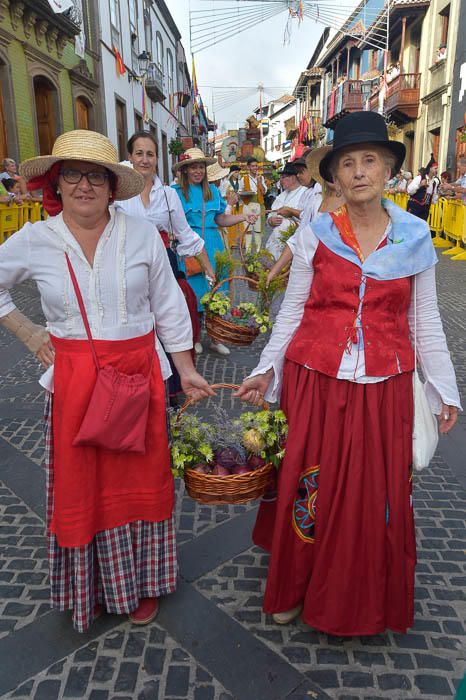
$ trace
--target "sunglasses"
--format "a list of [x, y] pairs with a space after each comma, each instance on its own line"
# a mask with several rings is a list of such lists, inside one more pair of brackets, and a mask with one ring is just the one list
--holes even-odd
[[67, 168], [60, 170], [60, 174], [68, 184], [78, 184], [84, 176], [90, 185], [95, 186], [102, 186], [109, 177], [109, 173], [98, 171], [93, 171], [83, 172], [78, 169]]

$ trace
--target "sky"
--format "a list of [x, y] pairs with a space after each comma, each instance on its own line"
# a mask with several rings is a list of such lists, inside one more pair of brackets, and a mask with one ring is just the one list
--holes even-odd
[[[293, 88], [302, 70], [305, 70], [325, 26], [307, 18], [299, 24], [297, 19], [292, 21], [290, 42], [284, 44], [284, 34], [289, 14], [285, 11], [276, 16], [195, 54], [197, 80], [204, 103], [208, 107], [209, 117], [214, 117], [220, 131], [243, 125], [245, 119], [259, 103], [258, 92], [241, 100], [248, 93], [232, 90], [230, 94], [237, 99], [235, 105], [227, 104], [232, 101], [225, 93], [226, 88], [257, 86], [260, 81], [265, 87], [278, 88], [264, 98], [265, 102], [277, 97]], [[180, 31], [189, 66], [191, 69], [189, 18], [190, 11], [236, 5], [233, 0], [165, 0], [168, 7]], [[224, 89], [222, 96], [218, 91], [202, 86], [216, 86]], [[215, 115], [212, 114], [212, 95], [214, 100]]]

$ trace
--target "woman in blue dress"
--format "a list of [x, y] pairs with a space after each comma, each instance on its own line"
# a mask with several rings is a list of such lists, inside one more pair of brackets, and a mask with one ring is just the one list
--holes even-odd
[[[237, 215], [225, 214], [226, 203], [216, 187], [208, 184], [206, 166], [215, 162], [215, 158], [207, 158], [199, 148], [191, 148], [181, 155], [180, 161], [173, 167], [179, 181], [173, 186], [179, 196], [188, 222], [191, 228], [205, 240], [205, 251], [212, 265], [214, 264], [215, 251], [224, 251], [225, 245], [218, 227], [228, 227], [243, 222], [254, 223], [258, 217], [254, 215]], [[203, 308], [199, 301], [209, 289], [208, 283], [202, 272], [188, 277], [188, 282], [197, 296], [199, 313], [203, 313]], [[211, 349], [223, 355], [228, 355], [230, 351], [224, 344], [211, 342]], [[195, 350], [199, 355], [204, 349], [199, 341], [195, 346]], [[179, 269], [186, 269], [183, 262]]]

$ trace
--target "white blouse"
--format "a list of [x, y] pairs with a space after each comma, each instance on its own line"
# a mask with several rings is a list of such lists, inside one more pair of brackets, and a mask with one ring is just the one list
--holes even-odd
[[177, 251], [180, 256], [195, 256], [201, 252], [205, 244], [202, 238], [189, 226], [179, 197], [174, 189], [164, 185], [156, 175], [149, 196], [149, 204], [146, 209], [140, 195], [131, 198], [127, 200], [115, 202], [115, 207], [130, 216], [141, 218], [148, 220], [160, 230], [164, 230], [175, 235], [177, 242]]
[[[433, 411], [440, 414], [441, 402], [461, 408], [460, 400], [455, 375], [438, 309], [435, 280], [435, 268], [430, 268], [416, 276], [416, 297], [415, 301], [413, 284], [413, 297], [408, 313], [412, 341], [414, 344], [414, 302], [417, 308], [417, 355], [426, 383], [426, 393]], [[280, 394], [285, 353], [302, 320], [305, 304], [308, 300], [313, 278], [313, 258], [319, 242], [310, 225], [301, 227], [295, 232], [293, 250], [294, 256], [285, 297], [274, 325], [271, 336], [261, 355], [259, 363], [250, 376], [261, 374], [272, 368], [274, 369], [274, 379], [269, 386], [265, 396], [268, 401], [277, 401]], [[350, 354], [345, 352], [336, 378], [363, 383], [372, 383], [386, 379], [386, 377], [370, 377], [365, 374], [364, 337], [363, 329], [360, 329], [360, 344], [354, 346], [354, 351]], [[365, 288], [365, 277], [362, 278], [360, 292], [360, 303], [362, 304]]]
[[[11, 312], [15, 307], [8, 290], [26, 279], [36, 280], [49, 332], [58, 337], [82, 339], [87, 337], [64, 254], [68, 253], [74, 269], [85, 305], [92, 334], [97, 339], [118, 340], [141, 336], [156, 328], [156, 345], [164, 380], [171, 374], [170, 366], [158, 338], [169, 353], [192, 349], [193, 345], [191, 321], [185, 299], [174, 277], [161, 237], [151, 223], [127, 216], [110, 206], [110, 220], [98, 242], [93, 265], [89, 264], [79, 244], [63, 221], [62, 214], [37, 223], [29, 223], [0, 246], [0, 318]], [[48, 369], [45, 385], [51, 386], [51, 373]]]

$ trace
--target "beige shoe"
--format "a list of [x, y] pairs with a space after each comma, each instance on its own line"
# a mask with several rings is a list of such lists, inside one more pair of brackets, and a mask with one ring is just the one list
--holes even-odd
[[201, 343], [200, 342], [196, 342], [194, 345], [194, 349], [196, 354], [199, 355], [203, 353], [203, 347]]
[[211, 350], [221, 355], [226, 356], [230, 354], [230, 351], [228, 347], [221, 343], [217, 343], [211, 342], [210, 347]]
[[292, 609], [284, 612], [278, 613], [273, 614], [272, 617], [275, 623], [282, 625], [288, 624], [295, 619], [301, 614], [303, 608], [303, 604], [299, 604], [299, 605]]

